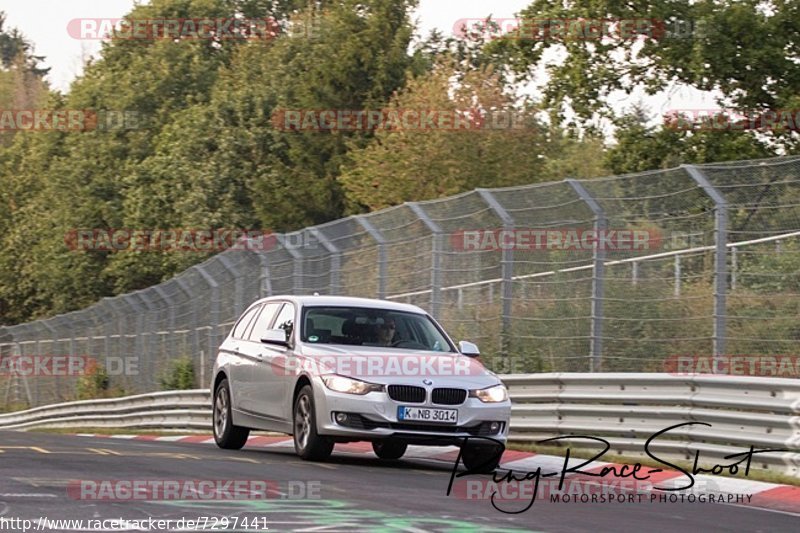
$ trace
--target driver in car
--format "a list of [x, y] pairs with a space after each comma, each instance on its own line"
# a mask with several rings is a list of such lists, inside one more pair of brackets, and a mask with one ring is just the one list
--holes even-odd
[[377, 343], [381, 346], [390, 346], [392, 343], [396, 329], [395, 323], [393, 319], [385, 319], [382, 324], [377, 324]]

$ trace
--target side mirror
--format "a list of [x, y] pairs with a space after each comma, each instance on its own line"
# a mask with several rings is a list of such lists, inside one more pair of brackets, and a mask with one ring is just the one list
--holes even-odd
[[461, 354], [470, 357], [476, 357], [480, 356], [480, 352], [478, 347], [476, 344], [463, 340], [458, 343], [458, 347]]
[[284, 346], [288, 346], [287, 334], [284, 329], [270, 329], [265, 332], [262, 337], [261, 340], [262, 343], [271, 344], [275, 344]]

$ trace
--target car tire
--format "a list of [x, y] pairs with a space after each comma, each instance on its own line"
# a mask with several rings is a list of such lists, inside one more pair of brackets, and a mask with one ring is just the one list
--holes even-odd
[[317, 434], [315, 406], [312, 387], [306, 384], [300, 391], [295, 402], [293, 412], [293, 438], [295, 450], [298, 456], [305, 460], [314, 461], [322, 461], [328, 458], [333, 451], [334, 443], [332, 439]]
[[386, 460], [393, 460], [400, 459], [405, 453], [408, 447], [407, 443], [388, 440], [382, 440], [378, 441], [372, 441], [373, 452], [380, 458]]
[[231, 406], [231, 398], [228, 380], [224, 378], [215, 391], [212, 415], [212, 427], [216, 443], [220, 448], [237, 450], [242, 448], [247, 441], [250, 432], [249, 428], [242, 427], [233, 425]]
[[468, 444], [463, 447], [461, 455], [461, 459], [465, 467], [471, 472], [482, 474], [488, 474], [493, 473], [500, 463], [502, 452], [499, 448], [490, 446], [477, 446]]

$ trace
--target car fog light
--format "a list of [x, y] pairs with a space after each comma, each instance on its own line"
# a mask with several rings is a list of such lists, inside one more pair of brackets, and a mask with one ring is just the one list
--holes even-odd
[[500, 423], [498, 422], [492, 422], [490, 425], [490, 429], [491, 433], [497, 433], [500, 429]]
[[335, 418], [337, 423], [342, 424], [346, 423], [348, 419], [348, 415], [345, 413], [337, 413]]

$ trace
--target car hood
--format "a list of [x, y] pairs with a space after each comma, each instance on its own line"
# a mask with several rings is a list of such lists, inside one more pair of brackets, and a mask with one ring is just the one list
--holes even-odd
[[311, 373], [319, 375], [332, 373], [360, 379], [368, 382], [384, 384], [407, 384], [422, 385], [424, 380], [432, 381], [433, 386], [471, 388], [482, 388], [502, 383], [495, 374], [485, 368], [478, 360], [456, 353], [449, 353], [364, 346], [305, 345], [298, 353], [298, 363], [300, 367], [308, 369]]

